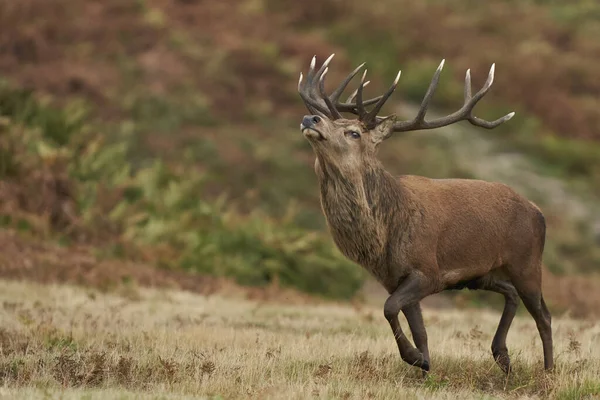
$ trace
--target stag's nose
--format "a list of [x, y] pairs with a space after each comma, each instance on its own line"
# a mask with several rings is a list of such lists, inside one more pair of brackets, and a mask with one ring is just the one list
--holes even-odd
[[307, 115], [303, 117], [301, 125], [301, 130], [308, 128], [312, 128], [321, 121], [320, 117], [316, 115]]

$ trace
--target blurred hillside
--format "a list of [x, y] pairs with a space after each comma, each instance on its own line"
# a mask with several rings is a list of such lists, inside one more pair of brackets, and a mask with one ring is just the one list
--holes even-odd
[[[328, 235], [319, 209], [312, 151], [297, 130], [299, 118], [306, 112], [296, 92], [297, 78], [315, 53], [320, 61], [336, 52], [328, 79], [333, 83], [359, 62], [367, 61], [372, 83], [368, 91], [373, 94], [387, 86], [399, 68], [404, 72], [390, 109], [411, 115], [412, 103], [420, 101], [441, 58], [447, 61], [433, 104], [440, 113], [461, 106], [464, 71], [471, 67], [474, 86], [481, 86], [492, 62], [496, 62], [496, 80], [477, 110], [478, 116], [494, 118], [514, 109], [517, 117], [494, 131], [474, 130], [464, 123], [440, 132], [416, 132], [388, 141], [380, 156], [391, 171], [439, 177], [474, 177], [505, 181], [533, 199], [544, 209], [549, 224], [545, 264], [554, 275], [547, 279], [555, 307], [577, 306], [580, 314], [597, 308], [600, 303], [588, 290], [600, 266], [600, 78], [595, 68], [600, 64], [600, 5], [593, 1], [487, 1], [484, 7], [468, 1], [324, 1], [258, 0], [209, 2], [202, 0], [19, 0], [0, 0], [0, 222], [8, 232], [18, 232], [20, 249], [44, 240], [64, 256], [64, 264], [75, 263], [60, 247], [84, 249], [102, 265], [116, 260], [154, 265], [161, 269], [232, 277], [242, 284], [263, 285], [273, 282], [332, 297], [355, 297], [367, 276], [338, 253]], [[0, 271], [14, 270], [15, 255], [0, 257]], [[15, 248], [13, 234], [0, 236], [0, 249]], [[35, 247], [41, 252], [53, 252], [52, 247]]]

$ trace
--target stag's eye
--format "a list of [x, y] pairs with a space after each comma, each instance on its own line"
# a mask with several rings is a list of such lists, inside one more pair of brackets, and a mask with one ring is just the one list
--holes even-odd
[[353, 139], [359, 139], [360, 137], [360, 133], [356, 131], [352, 130], [347, 130], [349, 131], [345, 131], [346, 136], [348, 136], [352, 138]]

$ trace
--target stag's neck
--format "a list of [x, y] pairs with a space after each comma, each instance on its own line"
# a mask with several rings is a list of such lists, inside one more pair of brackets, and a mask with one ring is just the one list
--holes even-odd
[[406, 198], [402, 186], [383, 167], [377, 160], [365, 164], [359, 169], [342, 169], [317, 157], [315, 167], [320, 186], [321, 204], [332, 236], [339, 249], [349, 258], [365, 267], [380, 280], [386, 277], [376, 275], [385, 273], [383, 266], [387, 261], [390, 236], [408, 222], [405, 204]]

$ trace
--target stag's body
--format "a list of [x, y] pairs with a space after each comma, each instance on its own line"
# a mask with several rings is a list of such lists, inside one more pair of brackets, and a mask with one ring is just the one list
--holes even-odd
[[[402, 359], [425, 370], [429, 370], [429, 355], [427, 337], [419, 304], [424, 297], [446, 290], [468, 288], [494, 291], [505, 296], [505, 306], [492, 345], [493, 356], [506, 373], [510, 368], [506, 337], [517, 308], [519, 296], [535, 320], [543, 343], [545, 368], [553, 368], [551, 318], [541, 294], [541, 268], [546, 228], [543, 214], [537, 206], [504, 184], [464, 179], [433, 179], [409, 175], [395, 177], [386, 171], [375, 156], [377, 146], [394, 132], [434, 128], [465, 119], [477, 126], [492, 128], [510, 119], [513, 113], [490, 123], [472, 115], [472, 109], [488, 90], [493, 80], [493, 66], [484, 88], [472, 97], [469, 71], [465, 80], [465, 103], [461, 109], [447, 117], [428, 122], [424, 119], [427, 107], [438, 81], [443, 62], [437, 70], [417, 116], [411, 121], [396, 122], [395, 117], [378, 117], [377, 113], [396, 87], [399, 76], [385, 95], [363, 102], [364, 75], [359, 87], [346, 103], [339, 103], [339, 96], [360, 67], [353, 72], [330, 97], [324, 93], [324, 79], [331, 56], [315, 75], [314, 59], [304, 88], [300, 76], [299, 91], [309, 110], [317, 114], [304, 117], [301, 128], [316, 153], [315, 171], [319, 180], [321, 205], [334, 241], [344, 255], [365, 268], [390, 294], [384, 306], [384, 314], [393, 331]], [[399, 324], [398, 315], [401, 310], [405, 314], [414, 338], [416, 348], [408, 341]], [[343, 119], [340, 110], [358, 114], [359, 120]], [[366, 112], [365, 105], [376, 104], [372, 111]]]
[[364, 267], [391, 294], [406, 276], [417, 271], [427, 277], [431, 286], [429, 290], [434, 293], [453, 288], [484, 276], [493, 271], [499, 277], [507, 277], [519, 274], [518, 266], [524, 263], [540, 265], [545, 233], [544, 217], [537, 207], [504, 184], [476, 180], [456, 179], [433, 179], [410, 175], [394, 177], [377, 164], [362, 173], [328, 172], [328, 168], [317, 161], [316, 170], [321, 191], [322, 208], [335, 243], [345, 256]]

